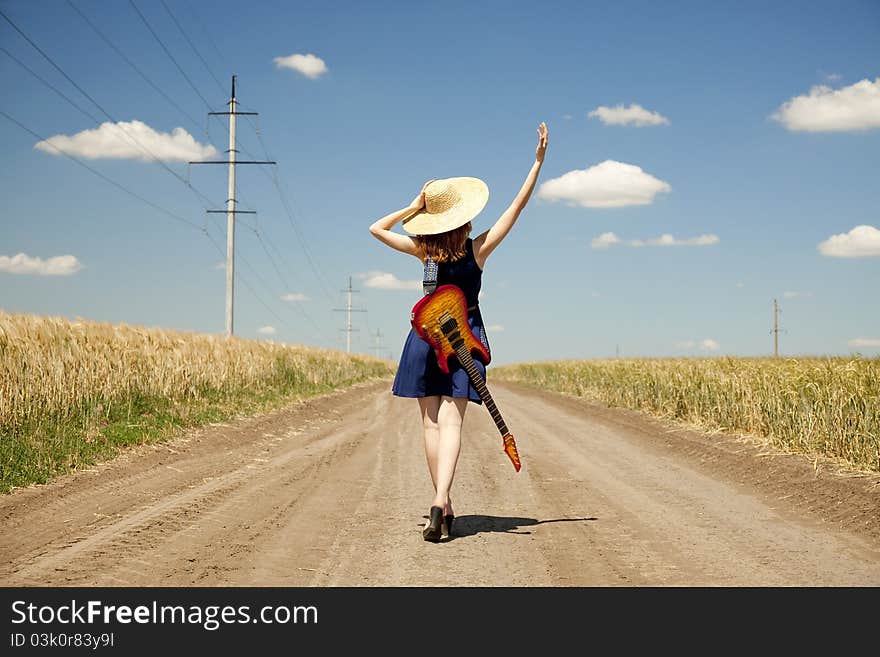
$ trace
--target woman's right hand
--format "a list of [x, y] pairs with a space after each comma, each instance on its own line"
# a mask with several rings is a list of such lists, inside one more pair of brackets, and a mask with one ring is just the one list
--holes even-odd
[[539, 163], [543, 163], [547, 147], [548, 139], [548, 133], [546, 123], [542, 122], [537, 130], [538, 134], [538, 144], [536, 150], [536, 159]]
[[421, 191], [413, 200], [410, 205], [411, 208], [415, 210], [422, 210], [425, 206], [425, 191], [428, 185], [436, 179], [431, 179], [424, 184]]

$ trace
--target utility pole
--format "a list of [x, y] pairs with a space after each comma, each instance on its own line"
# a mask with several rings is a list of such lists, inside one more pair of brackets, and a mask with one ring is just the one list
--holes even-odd
[[341, 291], [347, 293], [347, 307], [342, 309], [334, 309], [334, 311], [347, 312], [347, 327], [339, 330], [347, 332], [347, 353], [351, 353], [351, 333], [359, 329], [352, 328], [352, 312], [366, 312], [366, 309], [352, 308], [352, 294], [359, 292], [353, 289], [351, 276], [349, 276], [349, 284], [348, 288]]
[[778, 324], [778, 306], [777, 301], [774, 297], [773, 305], [774, 311], [773, 317], [774, 321], [773, 335], [774, 333], [774, 357], [778, 357], [778, 335], [779, 331]]
[[375, 336], [376, 342], [374, 346], [375, 356], [377, 359], [380, 358], [379, 353], [385, 347], [381, 343], [381, 336], [382, 338], [381, 330], [377, 329]]
[[[231, 100], [227, 103], [230, 109], [226, 112], [209, 112], [209, 115], [229, 115], [229, 140], [228, 159], [224, 161], [190, 161], [189, 164], [228, 164], [228, 192], [226, 213], [227, 217], [227, 251], [226, 274], [226, 334], [228, 338], [233, 335], [234, 303], [234, 260], [235, 214], [256, 214], [256, 211], [236, 211], [235, 188], [236, 181], [235, 170], [236, 164], [277, 164], [273, 161], [236, 161], [236, 115], [257, 115], [257, 112], [236, 112], [235, 80], [236, 76], [232, 75]], [[207, 213], [222, 213], [224, 210], [208, 210]]]

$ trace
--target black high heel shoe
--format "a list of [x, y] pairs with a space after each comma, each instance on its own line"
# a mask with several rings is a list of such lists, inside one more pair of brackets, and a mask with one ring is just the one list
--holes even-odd
[[423, 536], [424, 540], [432, 542], [440, 542], [442, 534], [443, 511], [442, 507], [432, 506], [429, 513], [429, 523], [423, 530]]
[[[453, 530], [454, 512], [449, 514], [445, 514], [443, 518], [443, 536], [447, 538], [453, 536]], [[447, 498], [447, 506], [451, 507], [451, 499]]]
[[[453, 529], [454, 513], [450, 513], [448, 514], [444, 514], [443, 518], [442, 529], [442, 536], [445, 538], [450, 538], [453, 533]], [[447, 498], [447, 503], [444, 507], [444, 511], [446, 507], [451, 508], [451, 499]]]
[[443, 521], [442, 532], [443, 536], [447, 537], [451, 537], [453, 534], [453, 528], [454, 514], [443, 515]]

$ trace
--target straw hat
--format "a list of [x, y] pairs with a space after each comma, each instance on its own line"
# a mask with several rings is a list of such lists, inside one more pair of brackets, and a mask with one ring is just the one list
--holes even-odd
[[418, 212], [402, 222], [403, 229], [413, 235], [433, 235], [449, 231], [464, 225], [478, 215], [487, 203], [489, 194], [488, 186], [481, 179], [470, 177], [457, 177], [432, 181], [425, 189], [425, 207]]

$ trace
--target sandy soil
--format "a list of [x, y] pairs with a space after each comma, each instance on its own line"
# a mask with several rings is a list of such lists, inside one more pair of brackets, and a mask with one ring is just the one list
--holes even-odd
[[499, 586], [650, 585], [880, 585], [880, 477], [839, 476], [802, 457], [784, 455], [740, 440], [677, 429], [632, 412], [612, 410], [573, 397], [494, 383], [493, 395], [517, 438], [525, 467], [517, 475], [501, 451], [501, 441], [486, 410], [471, 404], [465, 423], [464, 447], [453, 495], [459, 535], [439, 545], [423, 542], [420, 532], [431, 498], [415, 401], [393, 398], [386, 382], [364, 384], [261, 416], [196, 430], [163, 445], [136, 448], [108, 463], [0, 497], [0, 585], [266, 585], [327, 586], [478, 585]]

